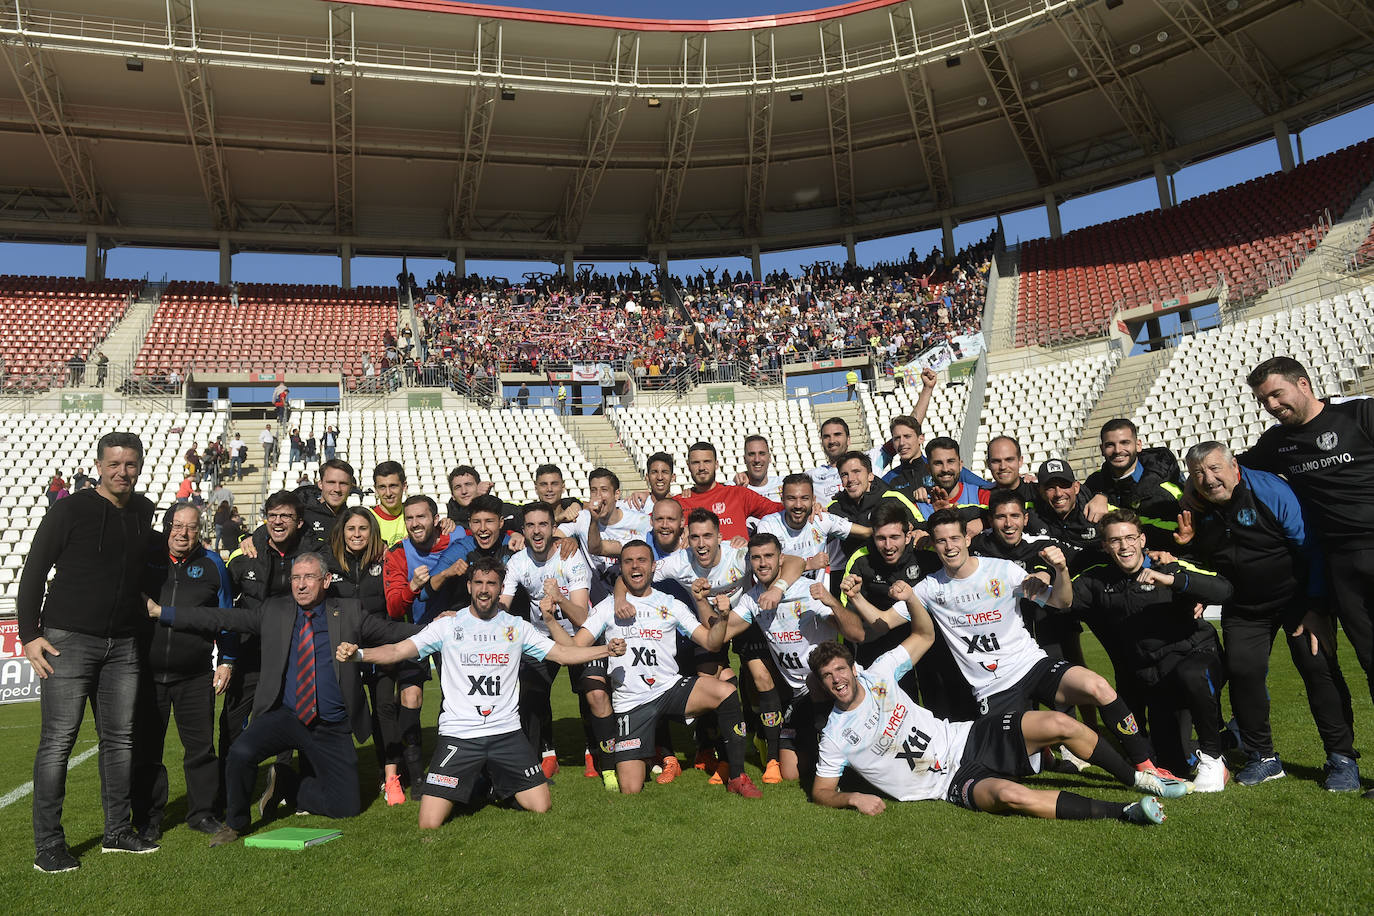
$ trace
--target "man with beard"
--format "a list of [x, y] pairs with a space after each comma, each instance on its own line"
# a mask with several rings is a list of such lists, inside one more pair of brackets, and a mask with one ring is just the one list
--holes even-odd
[[[622, 548], [620, 566], [625, 598], [633, 613], [625, 614], [614, 597], [599, 603], [573, 639], [557, 633], [554, 641], [586, 646], [603, 636], [624, 640], [630, 652], [608, 661], [609, 676], [614, 688], [613, 702], [618, 724], [614, 746], [619, 791], [632, 795], [642, 791], [646, 775], [645, 758], [650, 756], [660, 717], [691, 718], [713, 712], [718, 718], [728, 760], [724, 777], [727, 791], [749, 799], [762, 796], [744, 769], [745, 727], [735, 684], [712, 677], [687, 677], [676, 674], [674, 630], [688, 636], [709, 652], [722, 649], [729, 616], [728, 609], [712, 608], [707, 602], [708, 587], [696, 587], [697, 617], [672, 597], [653, 589], [654, 563], [652, 552], [644, 541], [631, 541]], [[700, 621], [710, 616], [710, 627]]]
[[[1245, 380], [1259, 402], [1277, 421], [1240, 460], [1241, 465], [1286, 476], [1326, 554], [1326, 578], [1336, 613], [1374, 692], [1374, 400], [1367, 398], [1316, 398], [1306, 369], [1294, 359], [1280, 356], [1260, 363]], [[1374, 799], [1374, 789], [1364, 795]]]
[[503, 612], [498, 601], [505, 571], [499, 561], [487, 555], [474, 561], [468, 575], [472, 604], [459, 609], [455, 615], [439, 618], [407, 640], [364, 650], [347, 641], [338, 645], [336, 660], [386, 665], [419, 660], [435, 652], [442, 652], [443, 702], [435, 752], [426, 777], [426, 790], [419, 809], [419, 828], [438, 829], [451, 813], [455, 804], [467, 804], [484, 767], [499, 798], [513, 797], [521, 809], [542, 813], [551, 809], [551, 795], [532, 746], [519, 727], [518, 692], [515, 687], [523, 655], [536, 662], [574, 665], [625, 653], [624, 643], [613, 639], [608, 645], [581, 648], [557, 646], [527, 621]]
[[938, 509], [952, 509], [965, 521], [974, 536], [983, 528], [982, 518], [985, 506], [981, 500], [984, 489], [981, 481], [972, 484], [966, 480], [958, 443], [948, 437], [937, 437], [929, 442], [926, 449], [927, 460], [930, 466], [931, 482], [929, 489], [930, 502], [917, 503], [923, 518], [928, 518]]
[[693, 509], [709, 510], [718, 519], [721, 536], [728, 539], [738, 536], [747, 537], [749, 533], [747, 523], [749, 519], [760, 519], [783, 509], [781, 504], [764, 497], [746, 487], [723, 484], [717, 481], [718, 458], [715, 446], [711, 442], [699, 441], [690, 446], [688, 454], [688, 467], [693, 481], [691, 489], [675, 496], [690, 519]]
[[1171, 549], [1182, 492], [1177, 459], [1170, 450], [1163, 448], [1142, 448], [1136, 425], [1127, 418], [1115, 418], [1103, 425], [1100, 434], [1100, 449], [1104, 459], [1103, 467], [1084, 482], [1094, 495], [1083, 512], [1090, 522], [1097, 523], [1113, 508], [1132, 509], [1143, 524], [1149, 547], [1158, 550]]
[[[404, 499], [402, 511], [407, 537], [387, 551], [383, 566], [383, 577], [388, 615], [395, 620], [408, 620], [419, 626], [425, 626], [439, 614], [449, 609], [457, 583], [467, 570], [467, 556], [472, 548], [472, 539], [465, 535], [453, 539], [439, 531], [436, 503], [428, 496], [418, 495]], [[401, 733], [402, 754], [413, 798], [421, 794], [423, 765], [420, 717], [425, 682], [429, 681], [429, 667], [427, 661], [401, 664], [394, 674], [400, 693], [400, 705], [397, 722]]]

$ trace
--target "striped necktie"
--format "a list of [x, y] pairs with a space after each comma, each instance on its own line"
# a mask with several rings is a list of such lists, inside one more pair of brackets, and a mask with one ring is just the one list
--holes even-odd
[[304, 609], [303, 614], [305, 619], [297, 635], [297, 679], [295, 697], [295, 713], [305, 725], [311, 724], [317, 716], [314, 637], [312, 623], [314, 611]]

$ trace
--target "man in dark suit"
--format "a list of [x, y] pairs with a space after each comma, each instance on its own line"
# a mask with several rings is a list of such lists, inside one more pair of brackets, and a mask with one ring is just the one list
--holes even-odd
[[296, 556], [291, 568], [291, 595], [270, 598], [257, 608], [165, 608], [148, 599], [148, 615], [175, 629], [217, 632], [222, 629], [258, 635], [261, 646], [261, 671], [256, 690], [251, 723], [231, 747], [226, 765], [227, 814], [225, 827], [211, 838], [211, 847], [234, 842], [250, 827], [249, 803], [259, 763], [287, 750], [299, 750], [308, 766], [301, 777], [284, 764], [274, 764], [269, 773], [267, 790], [260, 802], [260, 814], [265, 816], [285, 800], [293, 800], [297, 808], [328, 817], [355, 817], [361, 808], [354, 736], [363, 741], [370, 733], [370, 724], [357, 666], [337, 663], [334, 655], [341, 641], [372, 646], [405, 640], [418, 631], [415, 626], [364, 613], [358, 600], [325, 597], [329, 576], [324, 562], [316, 553]]

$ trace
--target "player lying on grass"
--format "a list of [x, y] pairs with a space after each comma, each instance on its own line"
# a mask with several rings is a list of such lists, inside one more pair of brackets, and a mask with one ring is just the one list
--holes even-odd
[[341, 642], [335, 654], [338, 661], [387, 665], [442, 653], [441, 679], [443, 699], [436, 750], [423, 783], [424, 793], [418, 814], [421, 829], [436, 829], [449, 817], [455, 804], [467, 804], [483, 767], [487, 769], [497, 798], [513, 797], [523, 809], [543, 813], [551, 809], [551, 794], [537, 754], [519, 727], [518, 673], [522, 653], [538, 661], [546, 659], [565, 665], [574, 665], [625, 653], [625, 643], [613, 638], [606, 645], [583, 647], [556, 645], [526, 621], [504, 612], [498, 604], [506, 569], [494, 558], [484, 557], [473, 563], [469, 573], [470, 608], [439, 618], [405, 641], [361, 650], [353, 643]]
[[1039, 749], [1060, 743], [1131, 787], [1137, 772], [1120, 754], [1086, 725], [1054, 711], [1011, 712], [966, 723], [941, 720], [914, 702], [897, 683], [936, 639], [933, 622], [907, 583], [893, 586], [893, 597], [908, 605], [912, 634], [861, 672], [856, 669], [850, 649], [832, 641], [820, 644], [810, 655], [808, 666], [835, 703], [822, 734], [812, 800], [834, 808], [852, 807], [867, 815], [878, 815], [887, 805], [878, 795], [839, 791], [839, 778], [847, 765], [882, 792], [899, 801], [943, 799], [972, 810], [1059, 819], [1112, 818], [1139, 824], [1157, 824], [1165, 820], [1161, 803], [1149, 795], [1129, 803], [1099, 801], [1069, 792], [1031, 789], [1016, 781], [1039, 771]]

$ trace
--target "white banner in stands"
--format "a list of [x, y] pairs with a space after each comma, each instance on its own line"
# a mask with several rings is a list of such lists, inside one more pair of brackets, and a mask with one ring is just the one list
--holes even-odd
[[898, 368], [895, 374], [908, 386], [918, 387], [922, 384], [920, 374], [923, 369], [929, 368], [938, 372], [948, 367], [954, 360], [954, 353], [948, 344], [940, 344], [923, 352], [908, 363]]
[[0, 620], [0, 704], [39, 700], [40, 680], [23, 654], [18, 635], [18, 625], [16, 620]]
[[981, 353], [985, 347], [984, 337], [980, 334], [969, 334], [951, 338], [950, 342], [956, 350], [960, 359], [971, 358]]

